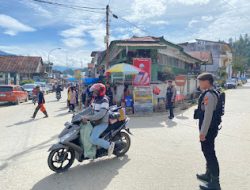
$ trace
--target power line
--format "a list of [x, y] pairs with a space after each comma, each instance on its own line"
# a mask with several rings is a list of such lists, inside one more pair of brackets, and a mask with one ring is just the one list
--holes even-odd
[[[105, 8], [99, 8], [91, 7], [87, 7], [75, 5], [71, 5], [59, 3], [49, 1], [41, 0], [32, 0], [36, 2], [37, 2], [51, 5], [58, 6], [66, 8], [72, 8], [70, 9], [80, 10], [88, 12], [97, 13], [104, 13], [104, 11], [102, 11], [101, 10], [105, 10]], [[100, 10], [100, 11], [94, 11], [96, 10]]]
[[[86, 9], [99, 10], [105, 10], [105, 8], [90, 7], [86, 6], [73, 5], [75, 7], [80, 8]], [[62, 5], [72, 6], [72, 5], [66, 4], [64, 4], [53, 2], [42, 0], [33, 0], [35, 1], [43, 3], [47, 3], [51, 4]]]
[[129, 21], [122, 17], [118, 16], [115, 14], [113, 14], [110, 10], [111, 15], [112, 13], [113, 18], [122, 20], [127, 23], [140, 30], [144, 32], [149, 35], [150, 35], [150, 32], [144, 29]]
[[[238, 8], [225, 0], [221, 0], [226, 4], [229, 5], [232, 9], [230, 10], [233, 10], [238, 9]], [[248, 16], [244, 15], [240, 15], [238, 16], [242, 18], [243, 17], [248, 20], [250, 20], [250, 18]]]
[[106, 17], [104, 17], [99, 21], [97, 22], [97, 26], [98, 25], [105, 21]]

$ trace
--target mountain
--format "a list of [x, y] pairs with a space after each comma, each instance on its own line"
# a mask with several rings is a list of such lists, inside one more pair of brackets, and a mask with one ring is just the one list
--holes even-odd
[[[53, 70], [61, 71], [62, 72], [66, 70], [77, 70], [81, 68], [68, 67], [64, 66], [59, 66], [55, 65], [57, 66], [53, 66]], [[80, 69], [83, 71], [87, 71], [87, 68], [82, 68], [84, 69]]]
[[15, 55], [13, 54], [12, 54], [2, 51], [0, 51], [0, 56]]
[[53, 66], [53, 70], [61, 71], [62, 72], [66, 70], [71, 69], [70, 67], [62, 66]]

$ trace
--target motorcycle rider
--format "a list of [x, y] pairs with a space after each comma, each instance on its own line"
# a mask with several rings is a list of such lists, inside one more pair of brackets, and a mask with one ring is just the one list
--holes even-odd
[[63, 91], [62, 87], [59, 83], [56, 88], [56, 95], [59, 94], [60, 94], [61, 97], [61, 91]]
[[104, 84], [100, 83], [95, 83], [97, 84], [92, 85], [90, 89], [90, 92], [92, 92], [94, 98], [90, 106], [93, 114], [89, 115], [83, 116], [83, 122], [90, 121], [93, 126], [93, 131], [92, 129], [90, 140], [92, 144], [96, 145], [108, 150], [108, 156], [111, 156], [114, 150], [115, 144], [114, 142], [110, 142], [100, 138], [100, 135], [107, 129], [108, 125], [109, 116], [108, 112], [109, 108], [109, 100], [107, 96], [105, 95], [106, 93], [106, 88]]

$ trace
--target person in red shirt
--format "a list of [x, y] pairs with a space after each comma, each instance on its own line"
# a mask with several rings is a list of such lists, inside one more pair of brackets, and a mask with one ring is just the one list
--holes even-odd
[[47, 118], [48, 116], [46, 109], [44, 106], [45, 102], [44, 96], [43, 92], [40, 91], [40, 86], [37, 86], [36, 89], [37, 94], [37, 98], [38, 104], [33, 114], [32, 118], [35, 119], [36, 115], [40, 108], [40, 111], [44, 113], [45, 117], [43, 118]]

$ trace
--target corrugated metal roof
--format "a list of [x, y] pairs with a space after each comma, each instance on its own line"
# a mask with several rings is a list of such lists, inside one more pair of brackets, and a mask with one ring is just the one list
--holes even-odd
[[205, 62], [212, 64], [212, 56], [211, 52], [207, 51], [189, 51], [191, 52], [186, 52], [193, 57], [202, 61]]
[[147, 36], [143, 37], [139, 37], [133, 36], [134, 37], [127, 39], [121, 41], [134, 42], [142, 41], [145, 42], [159, 42], [160, 40], [161, 39], [157, 37]]
[[128, 43], [124, 42], [126, 43], [118, 43], [116, 44], [117, 46], [130, 47], [142, 46], [143, 47], [165, 47], [167, 46], [163, 44], [153, 43], [136, 43], [134, 44]]
[[44, 72], [44, 68], [42, 64], [39, 68], [39, 66], [42, 62], [42, 58], [40, 57], [22, 56], [0, 56], [0, 72], [9, 72], [28, 73], [37, 73]]

